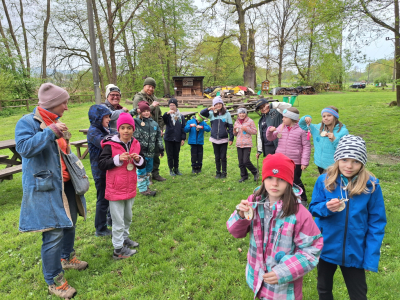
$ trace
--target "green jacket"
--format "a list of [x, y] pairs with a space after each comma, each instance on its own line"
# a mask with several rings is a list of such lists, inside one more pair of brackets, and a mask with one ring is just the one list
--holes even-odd
[[[151, 118], [145, 118], [141, 119], [139, 118], [135, 118], [135, 127], [134, 136], [139, 142], [141, 146], [141, 150], [145, 157], [153, 157], [155, 154], [155, 147], [157, 143], [159, 150], [160, 154], [164, 152], [163, 142], [162, 141], [160, 128], [158, 124]], [[145, 124], [142, 127], [142, 121]]]
[[134, 96], [133, 103], [133, 108], [130, 112], [132, 116], [136, 116], [137, 114], [136, 110], [140, 101], [145, 101], [149, 103], [152, 117], [158, 124], [161, 130], [163, 131], [164, 129], [164, 125], [165, 125], [162, 117], [162, 113], [159, 105], [155, 107], [151, 105], [154, 101], [158, 101], [157, 97], [154, 95], [150, 96], [147, 94], [142, 90], [142, 91], [138, 93]]

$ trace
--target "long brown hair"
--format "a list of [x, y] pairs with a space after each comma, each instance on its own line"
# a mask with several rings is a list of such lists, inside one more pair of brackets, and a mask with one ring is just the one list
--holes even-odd
[[[333, 132], [333, 130], [338, 123], [339, 125], [339, 130], [338, 128], [337, 132], [341, 132], [340, 131], [343, 125], [343, 123], [342, 123], [334, 116], [335, 123], [332, 129]], [[334, 110], [338, 113], [339, 113], [339, 112], [338, 108], [337, 108], [333, 106], [329, 106], [326, 108], [330, 108]], [[324, 130], [324, 124], [325, 123], [321, 122], [320, 133]]]
[[[291, 215], [293, 215], [297, 213], [299, 208], [299, 204], [296, 196], [293, 191], [292, 186], [288, 184], [281, 198], [283, 203], [282, 209], [282, 213], [281, 218], [287, 217]], [[256, 199], [256, 197], [261, 196], [261, 198], [268, 197], [268, 193], [265, 187], [263, 182], [258, 190], [254, 192], [254, 198], [252, 199]]]
[[226, 109], [224, 104], [223, 103], [221, 108], [217, 113], [213, 112], [215, 118], [216, 117], [220, 114], [223, 115], [226, 113]]
[[[364, 164], [359, 171], [357, 177], [353, 177], [353, 180], [349, 180], [347, 189], [349, 197], [352, 197], [356, 195], [360, 195], [362, 193], [366, 194], [374, 192], [375, 188], [375, 177], [370, 171], [366, 170]], [[339, 168], [339, 161], [337, 161], [327, 169], [325, 181], [325, 186], [328, 191], [331, 192], [337, 187], [336, 181], [337, 177], [341, 175]], [[370, 191], [367, 187], [367, 184], [370, 179], [371, 175], [374, 179], [371, 180], [372, 188]]]

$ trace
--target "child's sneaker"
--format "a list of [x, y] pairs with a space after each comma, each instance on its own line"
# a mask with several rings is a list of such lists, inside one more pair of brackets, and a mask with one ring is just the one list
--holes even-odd
[[128, 258], [138, 252], [135, 250], [129, 249], [128, 247], [124, 246], [120, 249], [114, 249], [113, 254], [113, 259], [118, 260]]
[[142, 195], [147, 196], [154, 196], [156, 195], [156, 191], [152, 191], [149, 189], [145, 190], [147, 191], [141, 192], [140, 192]]
[[128, 237], [126, 240], [125, 238], [123, 245], [129, 248], [132, 248], [140, 246], [138, 245], [140, 244], [136, 242], [131, 240]]
[[222, 172], [220, 178], [226, 178], [227, 177], [227, 173], [226, 172]]
[[174, 168], [174, 173], [177, 175], [183, 175], [179, 170], [177, 167], [175, 170]]
[[88, 267], [88, 263], [87, 262], [78, 260], [74, 255], [70, 255], [74, 258], [68, 260], [64, 259], [61, 259], [61, 263], [64, 270], [71, 269], [79, 270], [83, 270], [87, 268]]
[[64, 277], [64, 275], [62, 272], [54, 278], [54, 284], [48, 286], [49, 293], [65, 299], [69, 299], [73, 298], [76, 294], [77, 292], [73, 287], [69, 286], [67, 282]]
[[173, 169], [170, 169], [170, 176], [176, 176], [176, 174], [175, 174]]
[[221, 172], [218, 172], [217, 170], [215, 178], [218, 179], [222, 178], [221, 177]]

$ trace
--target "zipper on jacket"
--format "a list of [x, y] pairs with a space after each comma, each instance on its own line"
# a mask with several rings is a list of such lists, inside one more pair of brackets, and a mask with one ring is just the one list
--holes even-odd
[[346, 239], [347, 235], [348, 221], [350, 201], [347, 201], [346, 214], [345, 228], [344, 237], [343, 245], [342, 260], [342, 264], [344, 267], [345, 263], [345, 257]]
[[219, 139], [219, 133], [220, 123], [220, 119], [218, 119], [218, 128], [217, 135], [217, 139]]

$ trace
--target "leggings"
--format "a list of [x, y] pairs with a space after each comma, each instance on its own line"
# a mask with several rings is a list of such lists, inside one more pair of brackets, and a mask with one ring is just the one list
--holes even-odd
[[215, 161], [217, 173], [220, 173], [221, 171], [221, 164], [222, 166], [222, 172], [225, 173], [227, 172], [227, 151], [228, 143], [218, 144], [213, 143], [214, 152], [215, 156]]

